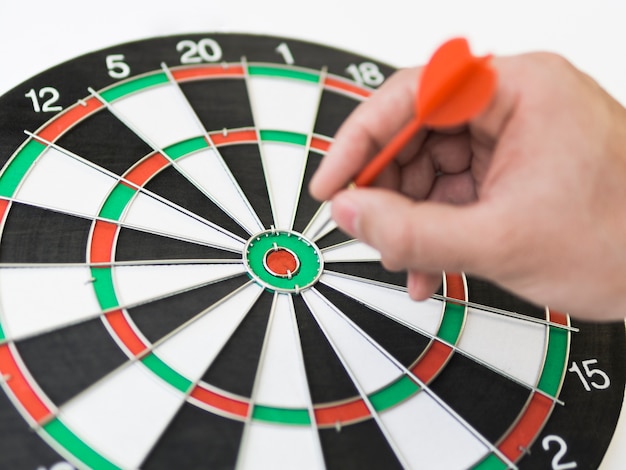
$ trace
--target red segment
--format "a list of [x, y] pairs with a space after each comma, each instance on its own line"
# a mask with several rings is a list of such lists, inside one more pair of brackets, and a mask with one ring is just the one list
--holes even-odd
[[49, 142], [53, 142], [58, 138], [74, 124], [91, 113], [96, 111], [104, 105], [98, 100], [94, 96], [83, 101], [86, 105], [77, 104], [69, 108], [48, 124], [36, 134]]
[[7, 210], [10, 204], [10, 200], [0, 199], [0, 222], [3, 222], [7, 213]]
[[516, 461], [530, 445], [539, 432], [552, 409], [554, 405], [553, 401], [549, 398], [539, 393], [534, 393], [526, 410], [510, 432], [497, 448], [511, 461]]
[[146, 182], [150, 178], [163, 168], [169, 164], [169, 162], [161, 153], [156, 153], [141, 161], [127, 172], [124, 176], [126, 180], [138, 186], [143, 186]]
[[331, 144], [332, 143], [319, 137], [317, 137], [313, 136], [311, 140], [311, 149], [323, 153], [327, 152], [330, 147]]
[[240, 77], [244, 75], [244, 70], [241, 65], [219, 64], [221, 65], [205, 66], [201, 66], [190, 68], [175, 70], [172, 71], [172, 75], [176, 81], [186, 81], [206, 78], [219, 77]]
[[232, 414], [244, 418], [248, 416], [249, 407], [248, 403], [223, 396], [209, 390], [199, 385], [193, 389], [190, 395], [193, 398], [212, 407]]
[[90, 263], [106, 263], [111, 261], [111, 257], [116, 234], [118, 229], [117, 225], [108, 222], [100, 221], [96, 221], [93, 232], [90, 249]]
[[23, 406], [28, 414], [38, 423], [45, 422], [52, 413], [31, 387], [28, 381], [23, 374], [15, 360], [8, 344], [0, 345], [0, 373], [5, 377], [6, 383], [22, 406]]
[[423, 382], [426, 383], [433, 379], [445, 364], [453, 351], [452, 348], [438, 341], [433, 340], [425, 355], [410, 371]]
[[370, 416], [369, 410], [363, 400], [359, 398], [353, 401], [337, 405], [318, 407], [315, 408], [314, 412], [316, 421], [319, 426], [333, 426], [338, 423], [344, 423], [353, 422], [357, 420], [366, 418]]
[[446, 289], [446, 296], [452, 298], [460, 300], [466, 300], [466, 293], [464, 280], [462, 275], [458, 274], [450, 274], [446, 273], [445, 279]]
[[148, 347], [132, 328], [128, 322], [122, 310], [116, 310], [105, 315], [105, 320], [107, 321], [118, 337], [134, 356], [139, 357], [148, 349]]
[[370, 90], [362, 88], [349, 82], [345, 82], [341, 80], [328, 76], [325, 81], [324, 86], [331, 89], [336, 89], [353, 94], [366, 98], [370, 96], [372, 92]]
[[217, 131], [210, 134], [211, 140], [215, 146], [225, 145], [230, 144], [236, 143], [240, 143], [257, 142], [258, 138], [255, 130], [247, 129], [242, 130], [235, 130], [233, 131], [229, 130], [225, 135], [223, 131]]
[[266, 263], [271, 275], [279, 276], [286, 276], [290, 273], [294, 274], [298, 266], [298, 262], [294, 254], [285, 249], [279, 248], [268, 253], [266, 257]]
[[568, 316], [565, 314], [557, 311], [551, 310], [549, 312], [549, 318], [551, 322], [559, 324], [566, 326], [568, 326]]

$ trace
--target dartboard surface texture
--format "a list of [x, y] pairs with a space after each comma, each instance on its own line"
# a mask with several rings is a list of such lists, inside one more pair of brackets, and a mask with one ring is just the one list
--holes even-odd
[[529, 304], [485, 282], [454, 273], [444, 273], [440, 292], [427, 301], [413, 302], [406, 293], [404, 273], [386, 273], [375, 250], [342, 234], [331, 221], [329, 205], [316, 203], [307, 193], [308, 182], [345, 117], [394, 71], [382, 63], [322, 45], [269, 36], [207, 33], [146, 39], [87, 54], [39, 74], [0, 97], [0, 469], [316, 468], [535, 469], [597, 469], [613, 436], [624, 393], [625, 324], [593, 324], [574, 321], [565, 314]]

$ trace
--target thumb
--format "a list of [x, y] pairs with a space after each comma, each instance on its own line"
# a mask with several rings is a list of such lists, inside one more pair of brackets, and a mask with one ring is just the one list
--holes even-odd
[[391, 270], [409, 270], [430, 273], [437, 273], [442, 271], [457, 272], [464, 271], [479, 274], [484, 271], [485, 263], [492, 259], [493, 240], [496, 231], [489, 229], [490, 224], [483, 204], [454, 205], [428, 201], [415, 201], [393, 191], [367, 188], [343, 191], [333, 198], [332, 209], [333, 218], [341, 229], [380, 251], [384, 266]]

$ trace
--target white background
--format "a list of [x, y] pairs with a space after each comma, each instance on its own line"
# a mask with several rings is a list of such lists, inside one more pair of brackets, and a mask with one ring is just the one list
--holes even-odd
[[[626, 103], [626, 3], [622, 0], [526, 0], [513, 3], [502, 0], [383, 0], [376, 2], [349, 0], [310, 0], [306, 2], [294, 0], [174, 0], [163, 7], [155, 0], [111, 0], [96, 3], [74, 0], [36, 1], [19, 0], [0, 0], [0, 95], [33, 75], [78, 55], [122, 42], [160, 35], [211, 31], [274, 34], [319, 42], [357, 52], [398, 67], [407, 66], [424, 62], [439, 43], [452, 36], [466, 35], [476, 53], [512, 54], [535, 50], [546, 50], [560, 53], [593, 77], [622, 103]], [[626, 468], [626, 421], [623, 415], [618, 434], [611, 449], [602, 468], [611, 469]]]

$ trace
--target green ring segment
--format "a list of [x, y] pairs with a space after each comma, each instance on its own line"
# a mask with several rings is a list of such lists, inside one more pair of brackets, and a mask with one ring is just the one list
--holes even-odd
[[[316, 246], [297, 232], [282, 230], [267, 230], [251, 237], [244, 248], [243, 260], [251, 278], [264, 287], [272, 292], [297, 293], [315, 284], [321, 275], [323, 268], [322, 254]], [[271, 273], [266, 267], [265, 260], [267, 253], [277, 248], [283, 248], [291, 252], [297, 257], [300, 267], [292, 276], [288, 277], [277, 276]]]

